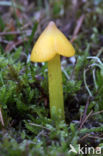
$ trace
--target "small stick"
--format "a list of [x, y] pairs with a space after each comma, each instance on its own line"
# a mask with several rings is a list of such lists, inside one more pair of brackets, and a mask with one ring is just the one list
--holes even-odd
[[24, 33], [24, 30], [23, 32], [17, 31], [13, 31], [11, 32], [0, 32], [0, 36], [9, 35], [16, 35]]
[[10, 41], [4, 40], [3, 41], [0, 37], [0, 43], [2, 43], [6, 44], [10, 43]]
[[89, 135], [88, 137], [90, 138], [103, 140], [103, 138], [97, 136], [93, 136]]
[[96, 112], [91, 114], [91, 116], [97, 115], [98, 114], [103, 113], [103, 110]]
[[87, 100], [84, 112], [83, 116], [80, 122], [80, 127], [81, 129], [82, 122], [85, 120], [88, 107], [89, 103], [90, 96]]
[[93, 109], [86, 117], [80, 126], [79, 131], [81, 129], [83, 125], [91, 115], [93, 113]]
[[44, 129], [50, 131], [50, 129], [41, 125], [33, 123], [29, 123], [30, 125]]
[[3, 127], [4, 127], [4, 122], [1, 109], [0, 107], [0, 121]]
[[87, 133], [87, 134], [83, 136], [83, 137], [78, 140], [81, 141], [83, 140], [89, 136], [91, 135]]
[[26, 30], [24, 31], [17, 31], [5, 32], [0, 32], [0, 36], [11, 35], [17, 35], [21, 34], [26, 33], [31, 30]]
[[85, 17], [84, 13], [83, 15], [81, 15], [79, 19], [77, 21], [76, 27], [75, 27], [73, 35], [71, 41], [72, 42], [76, 39], [78, 34], [80, 30]]
[[24, 40], [18, 40], [17, 42], [13, 42], [9, 43], [5, 49], [8, 53], [9, 52], [16, 48], [16, 46], [17, 46], [25, 42], [26, 40], [27, 42], [27, 38], [22, 39]]

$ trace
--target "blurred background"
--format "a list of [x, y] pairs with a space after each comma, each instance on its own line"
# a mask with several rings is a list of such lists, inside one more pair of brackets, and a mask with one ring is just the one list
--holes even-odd
[[[78, 38], [81, 43], [81, 44], [78, 48], [84, 48], [86, 42], [90, 42], [92, 41], [91, 49], [91, 53], [94, 54], [100, 45], [102, 45], [103, 41], [103, 35], [102, 37], [103, 32], [102, 28], [103, 24], [103, 4], [102, 0], [90, 0], [92, 1], [86, 0], [17, 0], [19, 1], [14, 0], [10, 1], [1, 0], [0, 3], [0, 32], [4, 32], [5, 33], [0, 33], [0, 41], [5, 49], [5, 51], [11, 52], [9, 51], [11, 51], [16, 47], [22, 44], [23, 44], [29, 40], [29, 46], [33, 44], [39, 35], [46, 26], [48, 22], [52, 20], [56, 22], [57, 25], [66, 36], [73, 42], [76, 40], [75, 42], [78, 42]], [[25, 53], [29, 53], [31, 50], [30, 46], [27, 51], [27, 48]], [[97, 35], [96, 41], [99, 43], [96, 45], [94, 39], [96, 35]], [[30, 37], [31, 33], [32, 33], [31, 40], [27, 39]]]

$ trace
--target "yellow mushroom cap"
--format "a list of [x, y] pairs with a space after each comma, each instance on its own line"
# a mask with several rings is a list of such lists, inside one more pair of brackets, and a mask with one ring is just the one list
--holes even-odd
[[31, 55], [31, 61], [36, 62], [43, 62], [51, 60], [56, 54], [63, 55], [61, 56], [69, 57], [74, 56], [75, 52], [75, 51], [72, 45], [62, 32], [56, 27], [55, 23], [51, 21], [42, 33], [36, 42], [33, 48]]

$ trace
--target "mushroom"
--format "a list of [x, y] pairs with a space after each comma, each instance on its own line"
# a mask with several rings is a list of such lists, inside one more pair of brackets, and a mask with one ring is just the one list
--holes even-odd
[[69, 41], [59, 29], [58, 29], [53, 21], [51, 21], [42, 33], [36, 42], [33, 48], [30, 59], [34, 62], [48, 62], [48, 74], [49, 92], [50, 111], [51, 118], [54, 119], [64, 120], [65, 119], [64, 112], [64, 106], [63, 93], [62, 80], [62, 76], [60, 60], [60, 55], [67, 57], [72, 57], [75, 53], [75, 51], [72, 45]]

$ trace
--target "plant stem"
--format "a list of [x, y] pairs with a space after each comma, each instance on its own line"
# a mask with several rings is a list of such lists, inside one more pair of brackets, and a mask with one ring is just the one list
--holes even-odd
[[49, 89], [49, 94], [50, 110], [51, 118], [53, 119], [57, 119], [64, 120], [64, 105], [63, 94], [62, 79], [61, 65], [60, 62], [60, 55], [56, 55], [53, 59], [48, 62], [48, 73]]

